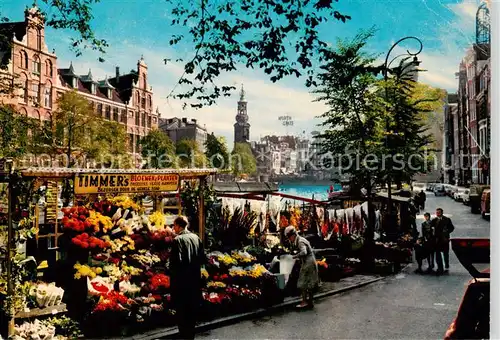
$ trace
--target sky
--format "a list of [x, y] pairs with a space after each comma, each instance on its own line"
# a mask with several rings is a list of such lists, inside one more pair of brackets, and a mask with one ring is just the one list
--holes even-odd
[[[115, 75], [115, 67], [119, 66], [122, 74], [136, 68], [137, 62], [143, 55], [148, 67], [148, 79], [154, 90], [154, 105], [158, 106], [162, 117], [180, 117], [195, 118], [211, 132], [226, 137], [229, 145], [233, 143], [235, 118], [240, 86], [244, 85], [248, 107], [251, 140], [257, 140], [268, 134], [283, 135], [310, 136], [311, 132], [318, 129], [319, 120], [315, 118], [326, 110], [324, 105], [313, 101], [314, 97], [299, 79], [289, 78], [273, 84], [260, 70], [241, 69], [226, 76], [220, 81], [238, 88], [231, 97], [222, 99], [215, 105], [197, 110], [189, 108], [183, 111], [181, 101], [167, 98], [183, 71], [182, 65], [173, 63], [164, 64], [164, 58], [174, 59], [188, 56], [194, 51], [188, 44], [174, 50], [167, 44], [172, 34], [170, 11], [164, 0], [102, 0], [99, 4], [94, 5], [92, 25], [97, 37], [105, 38], [110, 45], [107, 50], [104, 63], [99, 62], [95, 53], [88, 51], [78, 58], [69, 48], [71, 32], [50, 29], [46, 31], [46, 42], [50, 50], [55, 49], [58, 57], [57, 68], [67, 68], [71, 61], [78, 74], [87, 74], [90, 67], [94, 76], [101, 78]], [[421, 82], [453, 92], [458, 88], [455, 76], [461, 59], [474, 41], [475, 33], [475, 16], [480, 0], [339, 0], [336, 6], [341, 13], [350, 15], [352, 19], [346, 22], [333, 21], [320, 25], [320, 35], [334, 45], [337, 40], [352, 37], [361, 29], [368, 29], [374, 26], [377, 30], [375, 37], [370, 40], [367, 47], [369, 51], [380, 55], [381, 61], [394, 42], [405, 36], [416, 36], [423, 42], [424, 48], [419, 58], [422, 62], [420, 67], [428, 71], [418, 74]], [[1, 0], [0, 5], [0, 14], [7, 17], [12, 21], [22, 21], [24, 8], [32, 4], [33, 0]], [[408, 50], [413, 51], [419, 46], [410, 39], [394, 49], [390, 56], [396, 56]], [[286, 127], [277, 119], [284, 115], [291, 116], [295, 125]]]

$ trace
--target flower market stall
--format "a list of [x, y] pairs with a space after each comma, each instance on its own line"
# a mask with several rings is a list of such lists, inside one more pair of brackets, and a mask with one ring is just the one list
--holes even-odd
[[[108, 170], [102, 171], [83, 169], [26, 169], [17, 174], [9, 173], [9, 187], [13, 189], [7, 204], [15, 211], [14, 222], [9, 218], [6, 238], [7, 254], [3, 267], [12, 270], [2, 271], [3, 293], [2, 307], [4, 324], [8, 324], [8, 336], [30, 338], [30, 334], [47, 334], [47, 340], [58, 334], [74, 337], [81, 330], [88, 335], [98, 329], [98, 337], [123, 333], [128, 325], [137, 329], [153, 326], [159, 320], [165, 324], [165, 317], [173, 313], [170, 308], [168, 267], [169, 245], [172, 235], [160, 198], [165, 193], [179, 193], [179, 188], [187, 182], [197, 181], [202, 192], [206, 179], [216, 170]], [[200, 237], [204, 237], [204, 197], [200, 195], [198, 213]], [[69, 180], [74, 193], [65, 205], [61, 192]], [[147, 214], [144, 196], [153, 197], [154, 209]], [[67, 313], [68, 317], [51, 317], [53, 314]], [[119, 327], [109, 327], [111, 321], [118, 322]]]

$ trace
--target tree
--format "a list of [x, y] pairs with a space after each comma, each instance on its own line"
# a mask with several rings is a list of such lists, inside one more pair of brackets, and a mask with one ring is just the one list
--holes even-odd
[[239, 176], [244, 174], [249, 175], [254, 175], [257, 171], [256, 160], [248, 143], [235, 143], [234, 147], [231, 154], [231, 163], [230, 161], [232, 171], [235, 176]]
[[[415, 174], [429, 171], [428, 156], [429, 148], [434, 141], [434, 137], [429, 131], [430, 127], [429, 123], [436, 124], [432, 120], [436, 110], [443, 107], [443, 91], [435, 90], [425, 85], [418, 85], [413, 76], [420, 71], [407, 62], [409, 57], [402, 60], [399, 65], [391, 70], [392, 77], [384, 84], [386, 104], [390, 113], [388, 117], [387, 153], [395, 156], [402, 160], [390, 167], [390, 178], [401, 188], [403, 183], [409, 183]], [[436, 136], [441, 140], [441, 136]]]
[[212, 133], [207, 135], [207, 139], [205, 143], [205, 155], [207, 158], [211, 167], [216, 168], [221, 170], [225, 169], [229, 167], [229, 153], [227, 149], [227, 145], [224, 137], [220, 136], [219, 138]]
[[141, 141], [142, 151], [142, 156], [146, 158], [147, 162], [146, 167], [149, 168], [163, 168], [170, 167], [172, 164], [173, 157], [175, 153], [175, 147], [173, 143], [167, 134], [158, 129], [152, 129]]
[[324, 51], [329, 57], [318, 77], [319, 87], [313, 92], [318, 96], [316, 100], [324, 103], [328, 106], [328, 110], [320, 116], [323, 120], [322, 125], [325, 130], [316, 137], [321, 153], [330, 162], [323, 162], [339, 169], [350, 177], [351, 188], [356, 195], [360, 195], [360, 189], [364, 187], [367, 191], [368, 211], [368, 225], [365, 231], [365, 249], [363, 262], [369, 264], [373, 263], [371, 252], [373, 244], [375, 213], [371, 202], [371, 193], [374, 185], [381, 182], [381, 172], [383, 168], [384, 144], [384, 103], [377, 91], [379, 81], [375, 75], [378, 71], [373, 65], [375, 58], [362, 51], [368, 39], [373, 36], [373, 31], [359, 33], [352, 41], [339, 41], [336, 49]]
[[51, 136], [51, 147], [54, 153], [58, 154], [62, 152], [66, 155], [69, 167], [71, 167], [74, 161], [73, 157], [75, 152], [79, 155], [86, 155], [89, 149], [93, 147], [92, 142], [92, 137], [99, 128], [99, 123], [102, 119], [94, 110], [89, 101], [75, 91], [70, 91], [63, 94], [57, 103], [57, 110], [51, 115], [52, 129], [49, 133]]
[[335, 10], [333, 1], [318, 0], [314, 1], [304, 0], [293, 2], [282, 0], [271, 1], [265, 0], [233, 0], [221, 2], [213, 0], [202, 0], [195, 4], [179, 0], [170, 0], [173, 32], [185, 32], [173, 36], [169, 43], [175, 45], [187, 40], [195, 46], [194, 57], [184, 62], [184, 73], [179, 80], [178, 85], [188, 85], [189, 89], [174, 96], [182, 100], [191, 99], [197, 100], [191, 106], [197, 108], [215, 103], [220, 96], [228, 96], [235, 88], [232, 84], [219, 86], [215, 82], [223, 73], [233, 71], [240, 65], [252, 69], [258, 67], [268, 74], [271, 81], [275, 82], [286, 76], [293, 75], [297, 77], [307, 75], [306, 85], [313, 85], [314, 64], [326, 44], [319, 36], [320, 25], [332, 19], [344, 22], [351, 18]]
[[45, 153], [50, 155], [52, 160], [61, 155], [65, 156], [65, 165], [72, 168], [78, 159], [93, 163], [97, 165], [117, 167], [128, 163], [127, 148], [127, 137], [125, 128], [118, 123], [104, 120], [100, 115], [95, 112], [90, 102], [76, 91], [70, 91], [63, 94], [57, 103], [57, 110], [51, 113], [49, 120], [39, 123], [34, 139], [38, 143], [34, 153]]
[[131, 168], [133, 165], [131, 156], [128, 152], [128, 138], [126, 128], [117, 122], [100, 119], [99, 126], [97, 126], [93, 135], [91, 135], [91, 142], [88, 149], [86, 152], [91, 158], [100, 160], [101, 165], [114, 168]]
[[18, 157], [23, 155], [30, 151], [31, 144], [30, 131], [36, 126], [33, 121], [24, 115], [20, 114], [13, 105], [0, 105], [0, 157]]
[[205, 154], [201, 150], [199, 145], [197, 141], [190, 139], [182, 139], [176, 144], [177, 166], [184, 168], [188, 168], [192, 167], [197, 168], [203, 168], [207, 166], [207, 160]]

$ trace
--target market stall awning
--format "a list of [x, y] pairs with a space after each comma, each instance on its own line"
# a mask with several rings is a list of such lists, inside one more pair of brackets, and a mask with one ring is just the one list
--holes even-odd
[[266, 193], [275, 192], [279, 191], [279, 187], [277, 183], [263, 182], [217, 182], [213, 184], [214, 190], [218, 193]]
[[[407, 203], [412, 199], [408, 197], [403, 197], [395, 195], [391, 195], [391, 199], [394, 201], [403, 202], [403, 203]], [[376, 195], [383, 198], [388, 199], [388, 194], [384, 192], [380, 192], [376, 194]]]
[[155, 175], [164, 174], [177, 174], [182, 178], [198, 177], [212, 175], [217, 173], [217, 169], [141, 169], [96, 169], [74, 168], [51, 168], [33, 167], [31, 168], [23, 169], [20, 171], [23, 176], [28, 177], [64, 178], [68, 178], [80, 174], [157, 174]]

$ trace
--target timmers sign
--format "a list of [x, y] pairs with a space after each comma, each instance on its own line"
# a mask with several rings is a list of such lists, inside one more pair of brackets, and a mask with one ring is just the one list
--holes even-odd
[[175, 174], [79, 174], [75, 176], [74, 194], [93, 194], [116, 193], [154, 192], [163, 191], [175, 191], [178, 189], [179, 175]]

